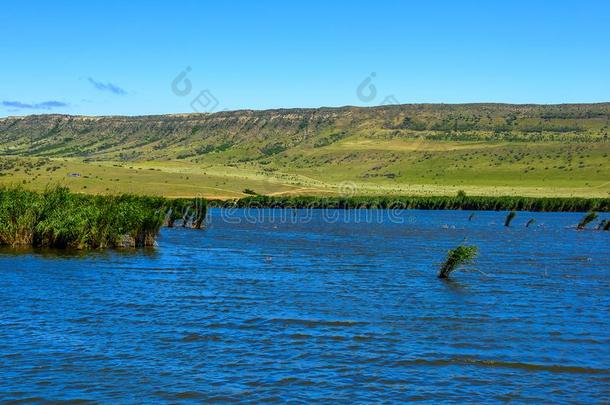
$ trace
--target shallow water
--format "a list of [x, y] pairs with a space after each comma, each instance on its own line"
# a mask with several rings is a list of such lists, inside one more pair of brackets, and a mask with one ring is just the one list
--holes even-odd
[[[409, 400], [482, 401], [607, 402], [610, 395], [610, 254], [610, 233], [572, 230], [583, 214], [519, 213], [511, 228], [503, 228], [504, 212], [477, 212], [471, 222], [462, 211], [320, 211], [286, 210], [231, 211], [229, 219], [213, 209], [208, 230], [163, 229], [157, 249], [126, 252], [74, 253], [0, 250], [0, 400], [87, 400], [108, 402], [257, 401], [400, 401]], [[472, 269], [455, 273], [452, 281], [438, 280], [435, 273], [447, 250], [465, 240], [480, 247], [480, 255]], [[523, 224], [533, 216], [538, 222], [527, 230]]]

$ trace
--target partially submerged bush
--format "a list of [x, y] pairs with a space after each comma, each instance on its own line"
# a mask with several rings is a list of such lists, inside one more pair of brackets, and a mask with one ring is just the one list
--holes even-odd
[[597, 230], [601, 230], [606, 231], [610, 230], [610, 220], [606, 219], [604, 219], [600, 221], [600, 222], [596, 227], [595, 229]]
[[529, 226], [535, 223], [535, 219], [533, 218], [531, 218], [526, 224], [526, 228], [529, 228]]
[[180, 225], [183, 227], [188, 227], [196, 229], [202, 229], [207, 215], [207, 200], [202, 198], [196, 198], [194, 199], [178, 199], [170, 201], [169, 208], [164, 223], [167, 227], [173, 227], [176, 220], [181, 220]]
[[577, 227], [578, 230], [584, 230], [588, 224], [596, 219], [597, 219], [598, 215], [596, 212], [589, 212], [580, 222]]
[[443, 279], [448, 278], [450, 274], [460, 266], [471, 263], [476, 257], [478, 253], [478, 248], [475, 246], [467, 246], [461, 245], [453, 249], [449, 250], [447, 257], [439, 272], [438, 277]]
[[515, 217], [516, 216], [516, 212], [514, 211], [510, 211], [505, 220], [504, 226], [507, 227], [509, 227], [512, 221]]

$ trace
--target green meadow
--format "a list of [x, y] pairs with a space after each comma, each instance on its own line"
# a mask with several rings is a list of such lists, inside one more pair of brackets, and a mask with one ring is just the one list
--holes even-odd
[[296, 195], [454, 195], [461, 189], [469, 195], [552, 197], [608, 197], [610, 193], [610, 143], [608, 139], [610, 104], [536, 105], [471, 104], [467, 105], [408, 105], [367, 108], [335, 108], [250, 111], [135, 117], [85, 117], [46, 115], [0, 119], [0, 184], [18, 184], [27, 189], [42, 190], [50, 184], [59, 184], [77, 193], [98, 194], [130, 193], [170, 197], [203, 197], [219, 199], [246, 197], [248, 191], [271, 196]]
[[610, 143], [567, 145], [559, 143], [510, 144], [500, 143], [445, 142], [441, 141], [414, 144], [410, 142], [379, 142], [366, 148], [362, 140], [346, 141], [328, 148], [292, 151], [276, 158], [264, 165], [259, 162], [246, 162], [228, 165], [215, 162], [208, 164], [183, 160], [122, 162], [113, 160], [92, 162], [77, 158], [0, 157], [0, 184], [21, 184], [28, 189], [41, 190], [50, 184], [59, 184], [81, 193], [102, 194], [131, 193], [172, 197], [189, 197], [198, 196], [223, 199], [243, 197], [245, 188], [265, 195], [311, 195], [374, 194], [451, 195], [462, 189], [472, 195], [496, 195], [606, 197], [610, 195], [610, 166], [608, 162]]

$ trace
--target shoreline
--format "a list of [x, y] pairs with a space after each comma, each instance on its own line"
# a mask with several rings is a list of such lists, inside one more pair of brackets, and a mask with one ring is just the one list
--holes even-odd
[[229, 200], [208, 200], [208, 208], [297, 208], [320, 209], [407, 209], [442, 210], [499, 211], [564, 212], [586, 212], [591, 211], [610, 212], [610, 198], [551, 197], [473, 196], [459, 193], [455, 196], [359, 196], [337, 197], [293, 196], [286, 197], [261, 195]]

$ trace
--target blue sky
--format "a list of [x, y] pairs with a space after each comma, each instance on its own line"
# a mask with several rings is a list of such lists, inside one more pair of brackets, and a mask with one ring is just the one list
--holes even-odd
[[[388, 101], [406, 103], [435, 102], [453, 103], [476, 102], [550, 103], [610, 101], [610, 2], [604, 1], [416, 1], [355, 1], [249, 2], [236, 0], [228, 2], [183, 1], [179, 2], [98, 1], [4, 2], [0, 16], [0, 56], [0, 116], [42, 113], [60, 113], [94, 115], [137, 115], [249, 108], [253, 109], [355, 105], [378, 105]], [[178, 80], [172, 91], [172, 81], [189, 67], [185, 80]]]

